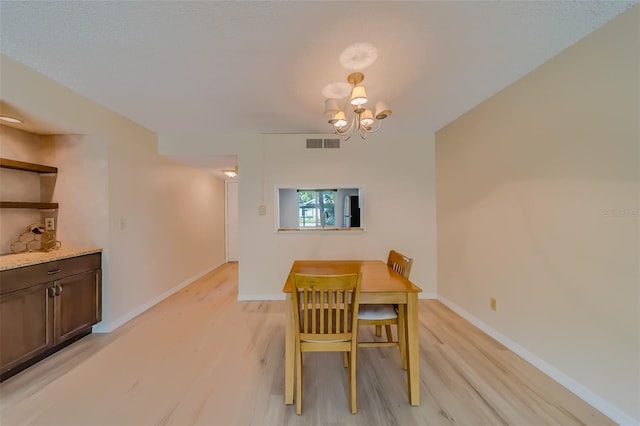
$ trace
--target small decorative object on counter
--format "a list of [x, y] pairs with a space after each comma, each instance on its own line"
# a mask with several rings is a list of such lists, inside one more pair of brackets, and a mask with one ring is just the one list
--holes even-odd
[[26, 232], [19, 235], [18, 240], [12, 243], [10, 247], [12, 253], [18, 253], [38, 251], [48, 252], [52, 250], [56, 250], [61, 248], [61, 242], [55, 239], [55, 233], [46, 230], [44, 224], [35, 223], [26, 227]]
[[46, 230], [42, 225], [38, 224], [33, 224], [28, 226], [28, 231], [33, 233], [36, 234], [43, 234], [47, 231]]

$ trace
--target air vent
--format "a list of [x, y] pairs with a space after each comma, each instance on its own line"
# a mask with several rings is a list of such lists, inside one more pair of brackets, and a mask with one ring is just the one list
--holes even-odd
[[324, 144], [323, 147], [326, 148], [340, 148], [340, 139], [325, 139], [323, 140]]
[[340, 139], [306, 139], [306, 148], [311, 149], [328, 148], [326, 149], [336, 148], [340, 148]]
[[306, 142], [306, 148], [322, 148], [323, 144], [323, 140], [321, 139], [307, 139]]

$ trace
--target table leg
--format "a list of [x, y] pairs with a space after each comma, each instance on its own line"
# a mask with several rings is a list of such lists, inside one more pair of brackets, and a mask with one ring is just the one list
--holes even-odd
[[398, 316], [397, 333], [398, 337], [399, 349], [401, 360], [402, 369], [407, 371], [407, 356], [406, 333], [406, 305], [402, 304], [398, 304]]
[[408, 372], [409, 397], [411, 405], [416, 406], [420, 406], [419, 384], [420, 386], [419, 357], [419, 342], [418, 319], [418, 300], [417, 293], [409, 293], [407, 299], [407, 310], [406, 314], [407, 318], [406, 324], [407, 334], [407, 346]]
[[286, 320], [285, 343], [285, 404], [293, 404], [294, 382], [294, 355], [295, 347], [293, 302], [291, 294], [287, 294]]

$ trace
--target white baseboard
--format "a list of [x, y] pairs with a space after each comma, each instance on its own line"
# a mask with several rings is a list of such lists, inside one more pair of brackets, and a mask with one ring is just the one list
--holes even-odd
[[222, 263], [210, 267], [196, 275], [186, 280], [165, 292], [145, 303], [141, 305], [124, 315], [108, 323], [102, 322], [94, 326], [92, 330], [95, 333], [109, 333], [113, 331], [124, 324], [157, 304], [195, 281], [210, 272], [222, 265]]
[[453, 311], [521, 357], [592, 406], [622, 426], [636, 426], [640, 425], [640, 420], [634, 418], [607, 401], [589, 389], [527, 350], [518, 344], [483, 322], [442, 296], [436, 298]]
[[420, 294], [419, 292], [419, 299], [438, 299], [438, 297], [437, 293], [433, 292], [435, 293], [430, 292], [428, 293], [421, 292]]

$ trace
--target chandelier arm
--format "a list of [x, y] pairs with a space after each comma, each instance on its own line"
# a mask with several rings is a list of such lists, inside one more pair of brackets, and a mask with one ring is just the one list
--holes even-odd
[[362, 139], [366, 141], [368, 134], [373, 133], [375, 133], [379, 131], [382, 125], [382, 120], [376, 120], [378, 121], [371, 126], [373, 127], [367, 127], [361, 125], [361, 123], [358, 127], [358, 131]]
[[369, 130], [368, 133], [374, 133], [378, 132], [381, 129], [382, 125], [382, 121], [384, 120], [375, 120], [378, 122], [373, 125], [372, 130]]
[[335, 128], [335, 132], [340, 135], [342, 136], [346, 136], [345, 141], [349, 140], [351, 137], [355, 128], [359, 128], [359, 125], [357, 119], [357, 115], [354, 113], [351, 114], [351, 119], [349, 124], [348, 127], [339, 128]]
[[336, 129], [336, 131], [339, 135], [344, 136], [346, 136], [344, 140], [347, 141], [350, 139], [353, 133], [354, 124], [353, 119], [352, 121], [348, 128], [347, 128], [342, 131], [341, 131], [338, 129]]
[[362, 139], [366, 139], [368, 133], [369, 133], [365, 127], [360, 125], [359, 124], [358, 129], [359, 133]]
[[341, 130], [341, 128], [335, 128], [337, 134], [343, 135], [350, 134], [351, 134], [354, 128], [355, 121], [353, 117], [352, 116], [350, 124], [349, 124], [347, 128], [343, 127], [344, 130]]

